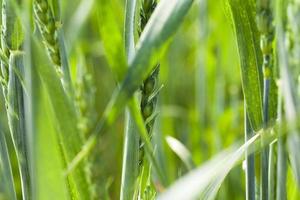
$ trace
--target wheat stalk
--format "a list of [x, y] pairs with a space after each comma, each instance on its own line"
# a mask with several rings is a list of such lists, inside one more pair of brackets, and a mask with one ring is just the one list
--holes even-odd
[[[160, 65], [158, 63], [150, 74], [143, 82], [141, 89], [141, 99], [140, 108], [149, 137], [152, 138], [152, 131], [154, 124], [156, 115], [155, 114], [155, 110], [157, 102], [157, 96], [159, 89], [157, 89], [158, 76], [159, 72]], [[140, 36], [146, 26], [148, 21], [157, 5], [156, 0], [144, 0], [142, 3], [140, 13], [140, 22], [138, 32]], [[143, 199], [150, 199], [155, 196], [155, 192], [150, 185], [151, 181], [150, 182], [151, 172], [151, 167], [148, 169], [150, 173], [143, 175], [146, 168], [140, 169], [140, 173], [142, 177], [147, 177], [147, 185], [144, 191], [140, 191], [139, 193]], [[139, 147], [140, 145], [139, 152], [139, 164], [141, 168], [144, 165], [144, 144], [140, 138]]]
[[[154, 69], [151, 73], [144, 81], [142, 86], [141, 87], [141, 105], [140, 103], [141, 111], [142, 115], [145, 122], [148, 133], [151, 139], [151, 134], [153, 126], [155, 120], [155, 116], [153, 116], [155, 109], [157, 101], [157, 93], [155, 93], [159, 71], [159, 64], [157, 64], [154, 68]], [[157, 5], [156, 0], [144, 0], [141, 7], [140, 16], [140, 23], [139, 36], [142, 33], [156, 6]], [[143, 147], [144, 143], [140, 142], [140, 149], [141, 153], [140, 160], [140, 165], [142, 164], [143, 160], [144, 151]]]
[[1, 80], [4, 99], [5, 99], [8, 123], [11, 136], [16, 153], [18, 166], [20, 173], [22, 193], [23, 199], [30, 199], [32, 196], [31, 179], [29, 165], [29, 159], [27, 143], [28, 138], [25, 126], [25, 102], [24, 100], [25, 96], [21, 78], [24, 70], [23, 59], [24, 53], [21, 52], [23, 43], [23, 31], [19, 20], [15, 12], [12, 1], [4, 0], [2, 3], [2, 17], [1, 54]]
[[[273, 47], [274, 34], [275, 34], [273, 23], [273, 15], [271, 6], [271, 2], [268, 0], [259, 0], [258, 3], [258, 10], [257, 17], [258, 29], [260, 33], [260, 46], [263, 56], [263, 67], [262, 65], [263, 71], [264, 82], [263, 97], [263, 118], [264, 128], [268, 127], [269, 119], [269, 105], [270, 85], [270, 81], [272, 74], [272, 69], [274, 64]], [[268, 199], [270, 195], [268, 191], [270, 186], [268, 182], [270, 177], [268, 176], [269, 172], [269, 148], [267, 147], [262, 151], [261, 160], [261, 171], [262, 169], [261, 176], [261, 199]]]

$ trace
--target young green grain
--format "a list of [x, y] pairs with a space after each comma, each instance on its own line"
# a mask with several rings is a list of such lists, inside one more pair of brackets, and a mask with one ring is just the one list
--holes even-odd
[[58, 22], [56, 22], [48, 0], [35, 0], [34, 3], [34, 8], [35, 18], [41, 34], [43, 38], [45, 46], [47, 50], [49, 56], [54, 65], [57, 72], [61, 78], [63, 75], [62, 65], [61, 61], [60, 52], [58, 41], [57, 32], [57, 26], [59, 26]]
[[68, 62], [65, 48], [64, 43], [62, 30], [62, 23], [58, 17], [54, 15], [53, 9], [52, 9], [51, 5], [56, 5], [59, 3], [55, 1], [51, 4], [50, 3], [49, 0], [34, 0], [33, 4], [33, 8], [35, 17], [35, 21], [38, 26], [40, 32], [49, 57], [56, 70], [57, 74], [60, 78], [62, 82], [64, 88], [67, 93], [71, 96], [73, 96], [73, 89], [71, 81]]
[[[154, 69], [151, 73], [144, 81], [142, 86], [141, 87], [141, 105], [140, 103], [141, 111], [142, 115], [145, 122], [146, 128], [151, 139], [151, 135], [153, 127], [155, 120], [155, 109], [157, 101], [157, 92], [156, 94], [158, 78], [159, 70], [159, 64], [157, 64], [154, 68]], [[143, 31], [155, 8], [157, 4], [156, 0], [144, 0], [142, 3], [141, 7], [140, 16], [140, 24], [139, 35], [141, 35], [142, 31]], [[144, 145], [141, 141], [140, 144], [140, 159], [139, 164], [141, 165], [143, 161], [144, 153], [143, 145]]]

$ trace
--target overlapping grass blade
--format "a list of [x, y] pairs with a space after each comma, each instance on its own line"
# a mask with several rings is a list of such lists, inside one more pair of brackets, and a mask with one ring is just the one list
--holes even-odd
[[[263, 89], [262, 58], [262, 54], [260, 48], [260, 36], [257, 27], [256, 20], [256, 4], [254, 0], [248, 0], [244, 1], [238, 0], [228, 0], [229, 5], [237, 42], [240, 60], [243, 91], [250, 122], [252, 127], [256, 131], [263, 127], [263, 120], [262, 95]], [[277, 69], [275, 65], [270, 78], [270, 91], [268, 101], [269, 108], [268, 110], [268, 114], [270, 122], [274, 123], [277, 117], [277, 86], [275, 82], [277, 75]]]
[[257, 151], [260, 147], [260, 136], [261, 135], [257, 134], [250, 139], [244, 144], [240, 148], [233, 147], [222, 152], [216, 155], [213, 159], [199, 167], [193, 170], [186, 175], [179, 179], [168, 189], [162, 194], [157, 198], [160, 200], [177, 200], [184, 199], [188, 200], [197, 199], [198, 196], [201, 200], [210, 199], [214, 199], [222, 183], [232, 168], [242, 160], [247, 149], [249, 150], [249, 153], [256, 149]]
[[39, 102], [34, 105], [36, 122], [35, 120], [35, 129], [37, 133], [35, 136], [35, 141], [36, 141], [34, 149], [35, 165], [36, 189], [36, 198], [39, 199], [49, 200], [53, 199], [53, 194], [55, 194], [55, 198], [63, 200], [70, 199], [71, 197], [67, 181], [63, 175], [64, 167], [63, 158], [63, 154], [60, 150], [57, 138], [57, 135], [60, 134], [53, 126], [55, 123], [49, 114], [51, 111], [51, 106], [47, 98], [47, 94], [41, 90], [37, 96], [39, 98]]
[[30, 172], [28, 140], [28, 136], [26, 132], [25, 125], [24, 95], [25, 95], [21, 82], [19, 78], [23, 73], [24, 70], [23, 59], [24, 54], [19, 51], [11, 51], [9, 62], [9, 72], [8, 91], [7, 95], [8, 107], [7, 114], [8, 112], [8, 121], [14, 144], [16, 147], [18, 162], [20, 163], [21, 173], [22, 187], [24, 198], [30, 198], [32, 195], [31, 179]]
[[[75, 105], [71, 102], [69, 97], [65, 93], [61, 83], [53, 67], [46, 65], [44, 65], [39, 62], [36, 67], [37, 72], [41, 78], [42, 84], [48, 95], [49, 102], [51, 106], [52, 115], [51, 116], [56, 127], [57, 135], [63, 160], [64, 160], [66, 166], [76, 154], [79, 150], [83, 143], [83, 139], [76, 126], [73, 125], [77, 123], [77, 117], [75, 109]], [[72, 194], [72, 198], [89, 199], [90, 197], [90, 190], [86, 174], [84, 169], [85, 163], [84, 161], [76, 170], [67, 176], [70, 185], [70, 189]]]
[[[275, 139], [277, 137], [268, 129], [265, 131], [261, 130], [255, 135], [242, 145], [240, 147], [234, 146], [218, 154], [212, 159], [206, 163], [188, 173], [188, 174], [179, 179], [169, 188], [162, 194], [157, 198], [160, 200], [177, 200], [183, 199], [190, 200], [200, 198], [202, 200], [210, 199], [214, 199], [222, 183], [230, 171], [238, 164], [242, 161], [246, 151], [248, 155], [258, 152]], [[265, 145], [261, 146], [262, 139]]]
[[116, 89], [108, 105], [102, 118], [98, 123], [93, 134], [89, 139], [81, 151], [69, 166], [68, 171], [72, 170], [90, 150], [96, 143], [99, 134], [107, 129], [116, 119], [136, 90], [138, 89], [142, 82], [150, 72], [155, 61], [153, 58], [161, 53], [164, 46], [169, 38], [174, 34], [177, 29], [179, 24], [182, 22], [184, 17], [187, 13], [193, 2], [193, 0], [184, 0], [186, 1], [176, 0], [170, 2], [167, 0], [161, 0], [158, 5], [145, 29], [137, 46], [136, 53], [129, 65], [129, 70], [119, 88]]
[[[122, 177], [121, 183], [120, 200], [127, 200], [136, 199], [137, 191], [137, 183], [139, 171], [139, 136], [136, 125], [128, 108], [126, 111], [125, 138], [123, 152]], [[124, 31], [125, 45], [125, 50], [127, 58], [127, 64], [134, 55], [135, 50], [134, 35], [134, 27], [136, 4], [137, 4], [136, 0], [126, 0], [125, 21], [125, 27]]]
[[47, 60], [47, 56], [32, 56], [44, 51], [35, 51], [41, 47], [33, 45], [32, 44], [32, 39], [28, 33], [28, 46], [27, 50], [32, 54], [26, 54], [24, 59], [28, 61], [25, 64], [27, 73], [25, 73], [26, 85], [28, 89], [28, 101], [27, 108], [29, 113], [27, 113], [29, 123], [28, 127], [33, 136], [32, 147], [33, 153], [32, 165], [34, 166], [32, 171], [33, 173], [35, 186], [34, 193], [36, 199], [52, 199], [54, 193], [56, 198], [64, 200], [72, 198], [69, 186], [66, 179], [63, 175], [64, 169], [64, 157], [59, 145], [59, 141], [57, 135], [60, 134], [54, 126], [56, 123], [50, 114], [52, 110], [46, 91], [42, 87], [41, 81], [37, 73], [37, 65], [43, 65], [41, 61]]

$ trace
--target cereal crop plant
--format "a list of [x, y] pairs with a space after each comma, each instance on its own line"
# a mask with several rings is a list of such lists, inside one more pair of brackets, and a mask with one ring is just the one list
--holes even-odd
[[0, 106], [0, 200], [94, 199], [149, 200], [155, 199], [164, 200], [215, 199], [280, 200], [300, 198], [300, 140], [298, 120], [299, 107], [300, 59], [300, 0], [125, 0], [1, 0], [1, 14], [0, 81], [1, 85]]

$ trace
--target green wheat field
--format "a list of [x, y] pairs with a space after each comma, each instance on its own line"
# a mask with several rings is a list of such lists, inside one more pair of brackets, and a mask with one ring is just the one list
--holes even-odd
[[300, 114], [300, 0], [1, 0], [0, 56], [0, 200], [211, 200], [300, 200]]

